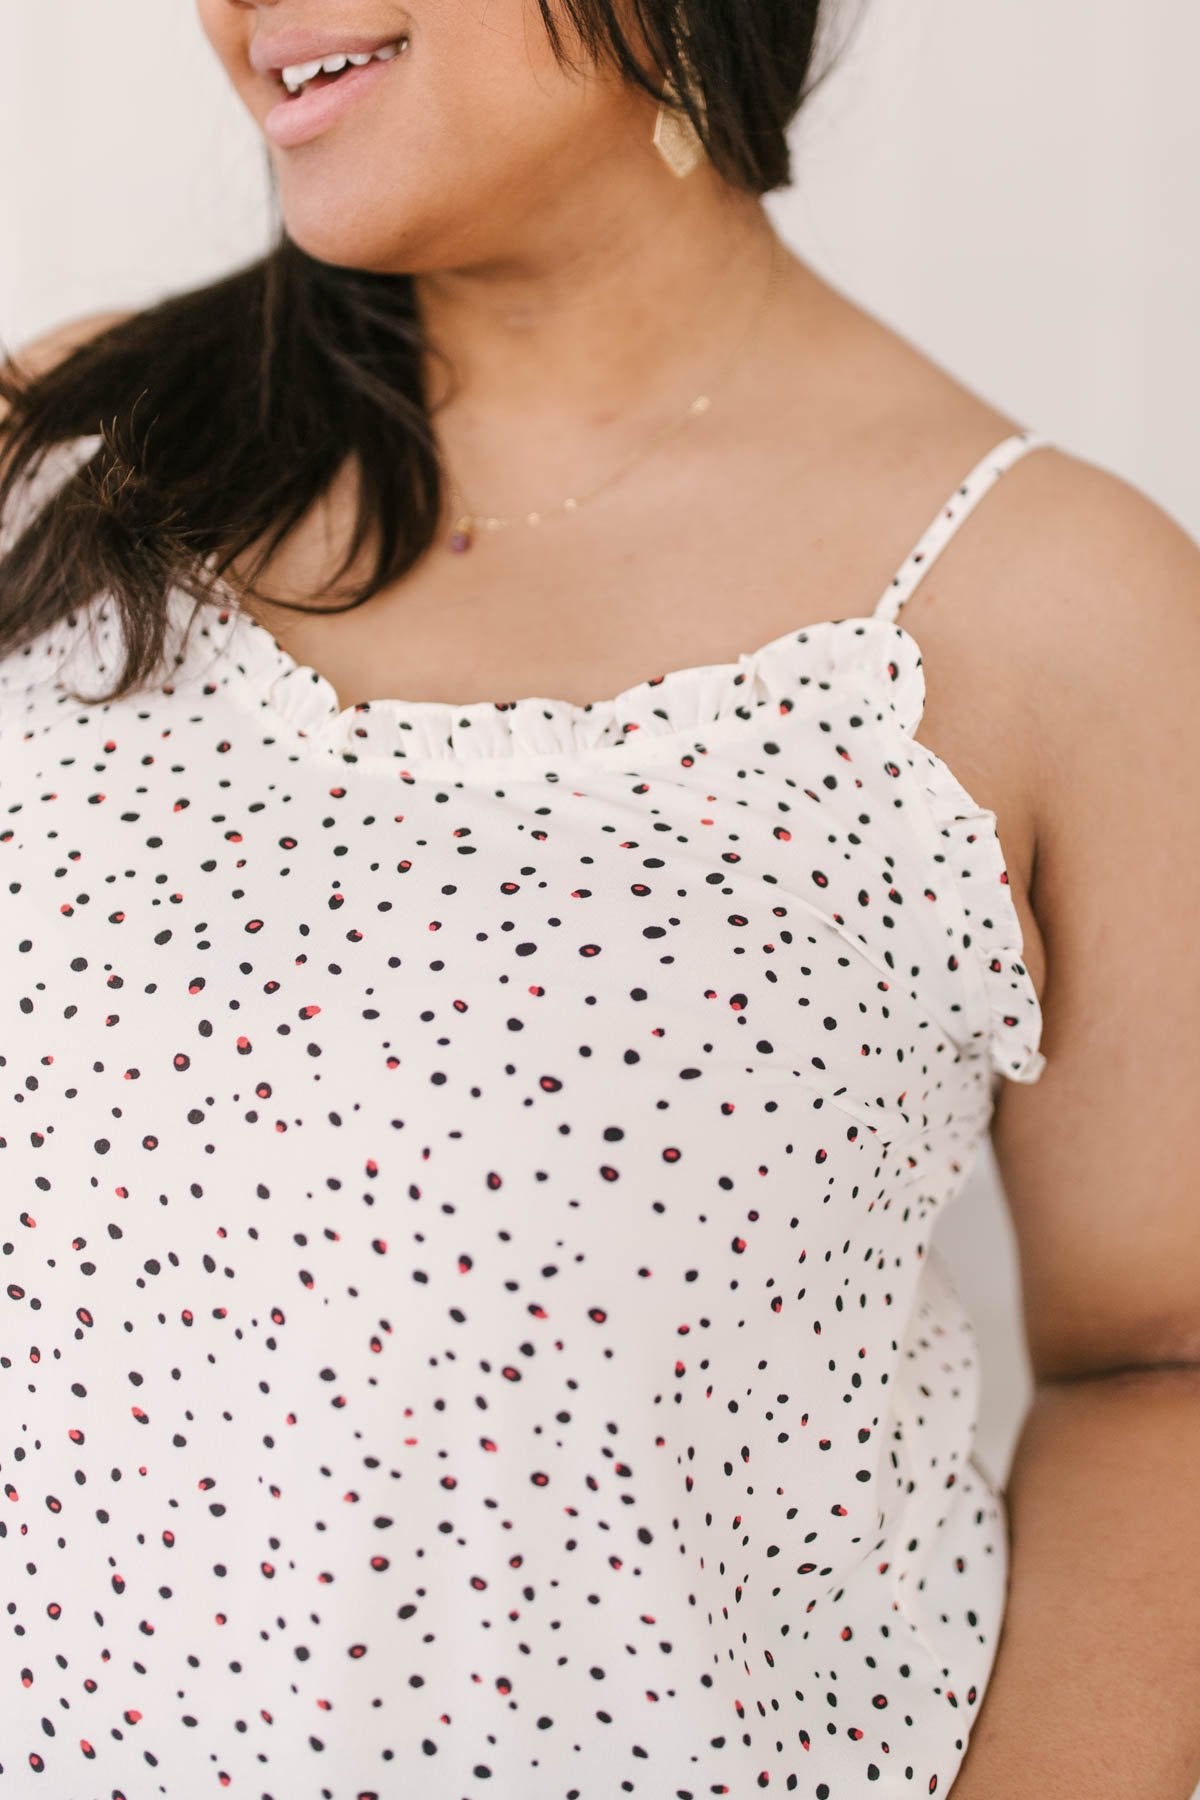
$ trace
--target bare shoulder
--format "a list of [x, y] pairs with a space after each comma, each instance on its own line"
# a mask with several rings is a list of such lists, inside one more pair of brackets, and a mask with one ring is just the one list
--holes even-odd
[[[60, 323], [17, 348], [8, 362], [0, 365], [0, 371], [21, 381], [46, 373], [80, 347], [97, 337], [104, 331], [131, 316], [129, 310], [95, 312]], [[9, 410], [0, 397], [0, 422]]]
[[1105, 721], [1113, 731], [1133, 712], [1149, 712], [1192, 688], [1200, 661], [1200, 547], [1183, 525], [1130, 480], [1049, 445], [1027, 455], [1009, 471], [975, 521], [974, 555], [985, 606], [1001, 610], [1005, 659], [1031, 695], [1041, 732], [1066, 755], [1082, 729]]
[[[1033, 733], [1042, 751], [1025, 759], [1031, 779], [1043, 773], [1046, 746], [1067, 758], [1099, 723], [1116, 732], [1132, 711], [1149, 712], [1194, 682], [1200, 663], [1200, 548], [1183, 525], [1131, 481], [1048, 443], [1030, 450], [1007, 468], [949, 544], [906, 612], [935, 650], [954, 643], [953, 669], [971, 674], [974, 691], [995, 693], [1016, 728]], [[977, 446], [981, 460], [1003, 432], [1023, 428], [985, 410], [975, 415], [963, 412], [965, 435], [936, 453], [947, 468], [956, 457], [965, 472]]]
[[[1132, 482], [1062, 452], [1032, 456], [1019, 494], [1014, 485], [1005, 549], [1010, 562], [1002, 582], [1013, 625], [1006, 654], [1018, 660], [1037, 726], [1041, 768], [1035, 796], [1047, 897], [1051, 870], [1061, 869], [1066, 889], [1080, 866], [1104, 844], [1116, 856], [1137, 854], [1136, 832], [1156, 825], [1167, 835], [1189, 834], [1184, 807], [1190, 806], [1192, 717], [1200, 650], [1200, 547], [1183, 526]], [[1177, 785], [1185, 770], [1189, 794]]]
[[[1125, 619], [1130, 629], [1154, 628], [1153, 610], [1167, 623], [1173, 610], [1195, 611], [1200, 547], [1182, 524], [1130, 480], [1051, 445], [1026, 458], [1006, 476], [1011, 503], [1002, 522], [1015, 567], [1028, 574], [1034, 562], [1057, 594], [1079, 596], [1074, 607], [1035, 608], [1044, 621], [1041, 630], [1069, 634], [1086, 616], [1099, 625], [1119, 626], [1126, 603], [1142, 598]], [[1161, 583], [1159, 608], [1146, 606], [1147, 582]], [[1092, 603], [1083, 608], [1082, 582]]]
[[984, 709], [994, 740], [1008, 746], [1012, 815], [1027, 823], [1032, 855], [1029, 893], [1049, 981], [1051, 1036], [1062, 1069], [1077, 1055], [1083, 1071], [1117, 989], [1114, 966], [1140, 970], [1146, 992], [1160, 995], [1166, 1017], [1189, 959], [1187, 931], [1195, 932], [1194, 895], [1200, 887], [1194, 792], [1194, 697], [1200, 662], [1200, 546], [1177, 520], [1132, 482], [1080, 458], [1050, 447], [1029, 453], [1010, 469], [969, 523], [952, 597], [969, 615], [969, 635], [987, 651], [977, 666], [979, 694], [992, 682], [992, 696]]

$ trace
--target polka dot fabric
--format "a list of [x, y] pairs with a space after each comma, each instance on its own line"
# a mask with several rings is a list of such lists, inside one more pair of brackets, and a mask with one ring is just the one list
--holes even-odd
[[534, 697], [503, 706], [381, 701], [349, 708], [246, 615], [174, 596], [170, 679], [98, 710], [69, 698], [111, 678], [116, 629], [105, 597], [1, 664], [0, 1296], [0, 1791], [70, 1800], [188, 1800], [225, 1791], [252, 1800], [686, 1800], [769, 1791], [823, 1800], [948, 1793], [986, 1688], [1005, 1604], [1004, 1501], [972, 1458], [978, 1383], [975, 1335], [928, 1238], [967, 1180], [1002, 1081], [1038, 1078], [1041, 1023], [993, 817], [915, 736], [925, 702], [921, 652], [895, 616], [921, 575], [1001, 471], [1042, 440], [1020, 432], [970, 473], [872, 614], [808, 625], [726, 665], [679, 670], [588, 708]]

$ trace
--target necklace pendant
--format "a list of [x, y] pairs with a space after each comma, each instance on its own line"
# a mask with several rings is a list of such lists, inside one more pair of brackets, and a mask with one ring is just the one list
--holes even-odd
[[474, 538], [473, 521], [470, 515], [464, 515], [457, 520], [448, 542], [448, 549], [454, 553], [463, 553], [472, 547]]

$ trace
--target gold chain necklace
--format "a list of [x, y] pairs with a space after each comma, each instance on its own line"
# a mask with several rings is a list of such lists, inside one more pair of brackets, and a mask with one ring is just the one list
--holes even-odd
[[478, 530], [494, 531], [518, 523], [536, 526], [558, 513], [573, 514], [584, 504], [619, 481], [631, 467], [684, 427], [691, 420], [708, 412], [715, 392], [727, 379], [754, 337], [765, 311], [780, 263], [780, 240], [773, 235], [770, 267], [760, 302], [742, 338], [707, 390], [695, 398], [681, 417], [660, 430], [648, 442], [625, 459], [612, 474], [592, 488], [566, 498], [554, 506], [509, 517], [476, 514], [466, 506], [463, 495], [452, 479], [448, 484], [451, 501], [462, 506], [446, 544], [450, 552], [461, 553], [471, 548]]

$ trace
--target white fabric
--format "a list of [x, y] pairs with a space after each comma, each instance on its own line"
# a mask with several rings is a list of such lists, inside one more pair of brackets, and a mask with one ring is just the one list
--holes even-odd
[[935, 1218], [964, 1188], [1002, 1079], [1036, 1080], [1042, 1023], [992, 814], [915, 735], [925, 702], [921, 649], [895, 616], [926, 569], [1006, 467], [1045, 440], [1020, 432], [967, 475], [870, 615], [810, 624], [726, 665], [678, 670], [588, 708], [534, 696], [505, 706], [384, 701], [350, 709], [248, 617], [172, 600], [180, 661], [164, 688], [88, 709], [65, 691], [112, 677], [117, 631], [107, 601], [0, 664], [4, 1103], [0, 1221], [8, 1298], [0, 1363], [3, 1776], [58, 1800], [229, 1792], [275, 1800], [552, 1800], [795, 1792], [832, 1800], [948, 1792], [988, 1683], [1008, 1573], [1002, 1500], [970, 1458], [979, 1378], [973, 1329], [927, 1242]]

